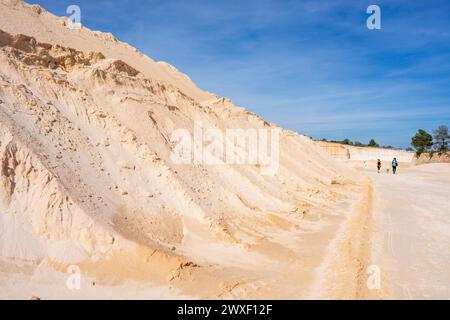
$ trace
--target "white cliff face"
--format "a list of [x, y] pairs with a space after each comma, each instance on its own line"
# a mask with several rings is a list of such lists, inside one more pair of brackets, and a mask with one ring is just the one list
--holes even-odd
[[[0, 119], [0, 258], [37, 263], [45, 261], [59, 268], [75, 263], [91, 274], [112, 274], [121, 279], [128, 277], [172, 285], [204, 297], [217, 297], [247, 283], [275, 281], [271, 297], [303, 294], [314, 281], [314, 272], [321, 263], [340, 225], [347, 220], [363, 183], [360, 175], [335, 161], [308, 138], [277, 128], [226, 99], [218, 98], [197, 88], [189, 79], [167, 64], [155, 62], [115, 39], [83, 28], [77, 31], [67, 29], [59, 19], [39, 8], [22, 2], [1, 0], [0, 8]], [[174, 130], [183, 129], [193, 135], [195, 122], [201, 122], [204, 127], [222, 132], [230, 128], [263, 130], [280, 129], [278, 169], [274, 175], [263, 175], [257, 164], [176, 164], [170, 159], [175, 144], [170, 138]], [[266, 296], [263, 289], [258, 293], [250, 286], [244, 290], [247, 296]], [[220, 278], [217, 284], [204, 288], [199, 284]], [[195, 283], [190, 290], [184, 283]], [[292, 275], [299, 281], [293, 284]]]
[[375, 161], [379, 159], [382, 161], [392, 161], [395, 156], [399, 162], [412, 163], [414, 157], [414, 153], [409, 151], [393, 149], [376, 148], [368, 147], [359, 147], [328, 142], [316, 141], [315, 143], [322, 148], [333, 157], [337, 159], [345, 160], [364, 161]]

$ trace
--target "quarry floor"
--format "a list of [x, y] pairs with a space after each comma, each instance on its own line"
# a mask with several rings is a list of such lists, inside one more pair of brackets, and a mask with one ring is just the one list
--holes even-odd
[[[371, 178], [373, 186], [373, 199], [372, 218], [367, 247], [370, 252], [370, 265], [380, 272], [380, 287], [365, 291], [359, 298], [366, 299], [450, 299], [450, 197], [450, 164], [430, 164], [418, 166], [401, 167], [395, 176], [385, 171], [378, 174], [370, 162], [357, 168]], [[191, 298], [168, 288], [153, 286], [135, 282], [131, 282], [117, 286], [95, 286], [94, 279], [83, 279], [82, 290], [65, 290], [67, 275], [53, 272], [50, 267], [43, 265], [36, 269], [30, 266], [1, 262], [0, 282], [1, 288], [0, 298], [27, 299], [35, 295], [45, 299], [156, 299]]]
[[381, 272], [381, 284], [382, 298], [391, 299], [450, 299], [450, 164], [427, 164], [423, 165], [400, 168], [397, 175], [389, 174], [385, 171], [379, 174], [367, 166], [364, 170], [371, 178], [373, 182], [373, 232], [371, 242], [371, 264], [378, 267]]

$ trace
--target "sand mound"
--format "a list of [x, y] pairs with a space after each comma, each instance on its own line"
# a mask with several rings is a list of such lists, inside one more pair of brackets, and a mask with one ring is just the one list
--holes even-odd
[[[0, 6], [0, 102], [0, 254], [2, 259], [49, 265], [63, 271], [68, 264], [78, 264], [85, 273], [109, 283], [131, 278], [177, 288], [192, 296], [230, 298], [249, 297], [303, 297], [315, 282], [315, 270], [321, 265], [340, 226], [351, 218], [363, 182], [358, 174], [336, 162], [308, 138], [277, 128], [228, 100], [201, 91], [185, 76], [166, 63], [156, 63], [127, 45], [86, 29], [76, 31], [65, 28], [60, 20], [45, 11], [18, 1], [1, 1]], [[258, 164], [233, 165], [175, 164], [171, 157], [174, 147], [170, 134], [179, 127], [195, 135], [194, 122], [201, 122], [203, 127], [223, 131], [228, 128], [280, 130], [280, 150], [279, 167], [274, 175], [263, 175]]]
[[156, 62], [147, 56], [139, 52], [134, 48], [127, 44], [119, 41], [111, 34], [97, 31], [92, 31], [84, 27], [80, 29], [71, 29], [67, 28], [67, 18], [54, 16], [37, 5], [30, 5], [20, 0], [0, 0], [0, 11], [2, 15], [0, 19], [0, 29], [11, 34], [24, 34], [33, 37], [39, 42], [56, 44], [85, 52], [101, 52], [108, 58], [119, 60], [123, 61], [146, 75], [164, 83], [173, 85], [185, 92], [195, 99], [200, 101], [213, 99], [214, 95], [203, 91], [196, 86], [187, 76], [181, 73], [175, 68], [165, 63]]

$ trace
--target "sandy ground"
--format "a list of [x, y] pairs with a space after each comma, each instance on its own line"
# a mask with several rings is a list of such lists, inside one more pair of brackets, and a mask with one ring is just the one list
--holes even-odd
[[[358, 291], [357, 298], [382, 299], [448, 299], [450, 295], [450, 274], [448, 270], [450, 255], [450, 213], [448, 195], [450, 191], [450, 164], [428, 164], [400, 169], [396, 176], [384, 172], [379, 174], [368, 168], [371, 166], [357, 166], [371, 178], [373, 185], [373, 203], [367, 203], [372, 209], [367, 217], [358, 210], [358, 216], [344, 224], [329, 248], [328, 256], [324, 258], [321, 266], [316, 268], [317, 280], [315, 284], [294, 284], [299, 290], [298, 297], [315, 298], [354, 298], [351, 279], [357, 276], [362, 278]], [[99, 282], [95, 278], [83, 276], [80, 290], [69, 290], [66, 284], [69, 274], [55, 271], [44, 263], [38, 267], [21, 264], [1, 262], [0, 283], [3, 289], [0, 293], [0, 299], [11, 298], [27, 299], [34, 295], [47, 299], [170, 299], [194, 299], [202, 297], [193, 295], [185, 295], [174, 287], [160, 286], [130, 280], [117, 285]], [[358, 243], [360, 251], [358, 255], [362, 260], [364, 255], [370, 255], [369, 261], [365, 262], [360, 274], [350, 268], [352, 261], [345, 257], [347, 240]], [[381, 289], [372, 291], [365, 289], [365, 271], [369, 265], [376, 265], [381, 271]], [[265, 287], [274, 285], [268, 280], [251, 284]], [[265, 288], [265, 294], [270, 294], [271, 288]], [[239, 296], [228, 296], [228, 298], [236, 298]], [[371, 215], [372, 221], [366, 219]], [[246, 298], [245, 294], [239, 298]]]
[[450, 299], [450, 273], [449, 269], [450, 253], [450, 164], [428, 164], [404, 169], [400, 168], [397, 176], [384, 173], [368, 172], [374, 183], [374, 206], [373, 210], [374, 226], [372, 241], [372, 264], [380, 266], [382, 274], [382, 288], [386, 291], [385, 298], [394, 299]]
[[48, 266], [42, 265], [37, 267], [30, 265], [0, 261], [0, 296], [0, 300], [9, 299], [29, 300], [33, 297], [38, 297], [43, 300], [72, 300], [87, 299], [124, 300], [131, 299], [135, 300], [162, 299], [179, 299], [188, 300], [198, 298], [194, 296], [189, 296], [181, 294], [178, 290], [172, 287], [163, 286], [159, 286], [149, 283], [144, 283], [130, 280], [120, 285], [107, 285], [100, 283], [94, 278], [85, 276], [81, 276], [79, 286], [73, 285], [75, 283], [70, 277], [69, 273], [57, 272]]

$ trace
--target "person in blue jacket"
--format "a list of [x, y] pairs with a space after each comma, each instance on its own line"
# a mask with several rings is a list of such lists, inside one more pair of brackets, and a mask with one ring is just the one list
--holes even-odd
[[397, 170], [398, 164], [398, 162], [396, 158], [394, 158], [392, 162], [393, 175], [394, 173], [395, 175]]

